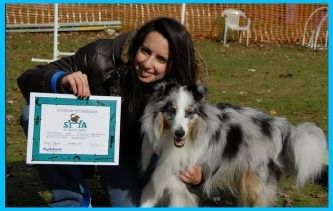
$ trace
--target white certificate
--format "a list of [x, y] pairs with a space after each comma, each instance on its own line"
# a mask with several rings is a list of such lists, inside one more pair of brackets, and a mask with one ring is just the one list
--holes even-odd
[[29, 123], [27, 153], [27, 163], [34, 164], [64, 164], [97, 165], [118, 165], [119, 157], [119, 139], [121, 104], [121, 97], [90, 96], [89, 100], [78, 99], [72, 95], [62, 94], [30, 93]]

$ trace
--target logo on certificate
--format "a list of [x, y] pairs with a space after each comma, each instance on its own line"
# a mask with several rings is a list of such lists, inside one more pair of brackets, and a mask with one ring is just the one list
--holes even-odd
[[82, 120], [80, 120], [80, 116], [76, 114], [71, 114], [69, 119], [68, 120], [64, 122], [63, 127], [63, 128], [67, 129], [66, 128], [72, 129], [70, 128], [77, 128], [81, 129], [83, 128], [87, 128], [87, 123]]

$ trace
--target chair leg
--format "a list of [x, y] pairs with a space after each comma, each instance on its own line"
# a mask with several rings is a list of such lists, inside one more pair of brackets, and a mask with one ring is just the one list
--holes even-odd
[[227, 39], [227, 27], [225, 27], [224, 34], [224, 40], [223, 44], [226, 45]]
[[246, 31], [246, 40], [247, 38], [246, 43], [247, 48], [249, 44], [249, 31]]

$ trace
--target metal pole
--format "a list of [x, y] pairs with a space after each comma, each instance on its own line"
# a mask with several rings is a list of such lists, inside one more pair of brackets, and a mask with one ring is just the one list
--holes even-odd
[[58, 59], [60, 55], [71, 55], [74, 53], [66, 52], [59, 52], [58, 49], [58, 35], [59, 25], [58, 20], [59, 22], [58, 11], [58, 5], [57, 2], [54, 6], [54, 22], [53, 33], [54, 37], [53, 42], [53, 59], [44, 59], [32, 58], [31, 61], [38, 62], [49, 62], [47, 63], [54, 61]]
[[58, 26], [59, 28], [58, 23], [58, 5], [59, 4], [55, 3], [54, 8], [54, 32], [53, 36], [54, 35], [53, 52], [53, 60], [56, 60], [58, 57]]
[[181, 10], [181, 24], [185, 25], [185, 21], [186, 11], [186, 4], [184, 3], [182, 3]]

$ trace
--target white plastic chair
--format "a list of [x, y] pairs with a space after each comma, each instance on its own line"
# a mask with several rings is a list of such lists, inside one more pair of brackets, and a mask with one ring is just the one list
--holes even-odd
[[[324, 44], [320, 45], [319, 46], [318, 39], [322, 27], [325, 22], [327, 23], [328, 19], [328, 7], [320, 7], [313, 11], [305, 24], [302, 41], [302, 46], [310, 47], [311, 49], [315, 50], [319, 48], [327, 49], [328, 41], [328, 31], [322, 33], [326, 33], [325, 36], [325, 40]], [[317, 16], [320, 11], [322, 14], [319, 18], [317, 17], [316, 25], [311, 28], [309, 25], [311, 20], [313, 23], [314, 19], [313, 21], [312, 19], [316, 17], [315, 15], [317, 14]], [[310, 33], [306, 30], [311, 30], [310, 35], [311, 35], [307, 43], [308, 34]]]
[[[242, 32], [245, 32], [246, 34], [246, 46], [248, 46], [249, 42], [250, 25], [251, 21], [250, 19], [246, 17], [245, 13], [240, 10], [234, 9], [225, 9], [221, 14], [222, 17], [225, 17], [225, 21], [224, 38], [224, 45], [226, 45], [227, 41], [227, 33], [229, 29], [232, 30], [240, 32], [239, 37], [239, 41], [241, 44], [241, 38]], [[247, 24], [243, 26], [240, 26], [240, 18], [243, 18], [247, 20]]]

